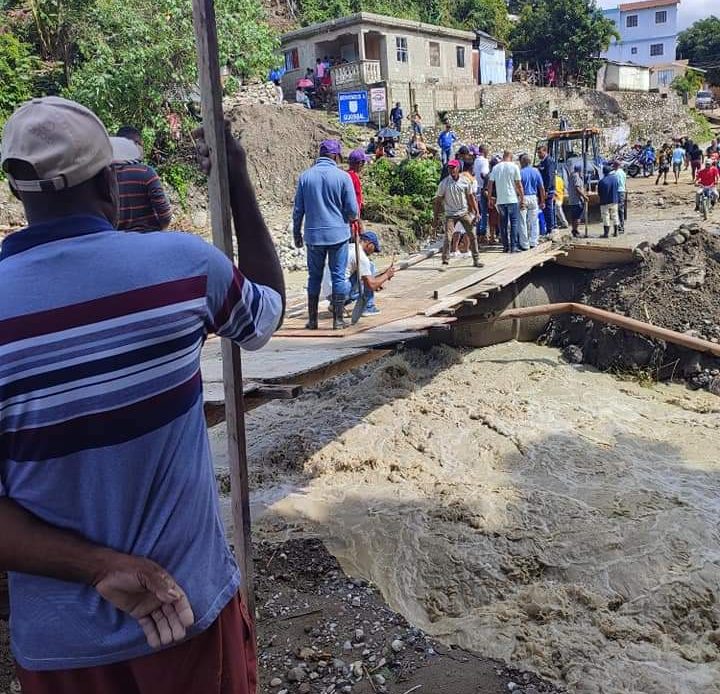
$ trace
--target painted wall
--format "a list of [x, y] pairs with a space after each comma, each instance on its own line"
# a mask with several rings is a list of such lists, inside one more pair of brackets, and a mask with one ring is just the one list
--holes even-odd
[[604, 78], [601, 88], [610, 91], [649, 91], [650, 85], [650, 70], [645, 67], [638, 66], [636, 67], [609, 63], [604, 66]]
[[[619, 8], [604, 10], [605, 16], [614, 22], [621, 36], [620, 41], [613, 40], [608, 50], [600, 56], [612, 61], [631, 62], [648, 66], [670, 62], [675, 59], [677, 43], [677, 5], [668, 5], [660, 7], [654, 7], [637, 10], [620, 12]], [[662, 54], [651, 55], [651, 47], [662, 45]], [[664, 23], [656, 21], [663, 18], [655, 15], [666, 12]]]
[[[336, 32], [327, 32], [308, 39], [283, 42], [282, 49], [285, 54], [297, 51], [298, 68], [294, 70], [288, 69], [283, 81], [285, 90], [294, 89], [295, 82], [305, 74], [306, 68], [315, 66], [316, 58], [328, 55], [344, 56], [350, 61], [361, 58], [380, 60], [383, 79], [390, 83], [412, 84], [418, 89], [438, 86], [473, 85], [472, 40], [413, 31], [403, 28], [395, 32], [368, 24], [360, 23]], [[398, 60], [398, 39], [404, 39], [407, 49], [404, 53], [406, 60]], [[464, 65], [458, 66], [457, 47], [464, 49]], [[431, 51], [440, 60], [431, 62]], [[437, 45], [431, 50], [431, 43]], [[367, 42], [362, 39], [366, 34]]]

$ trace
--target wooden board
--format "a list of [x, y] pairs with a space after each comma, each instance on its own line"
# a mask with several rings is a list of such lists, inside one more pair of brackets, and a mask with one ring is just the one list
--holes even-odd
[[[224, 121], [222, 85], [220, 72], [218, 42], [214, 0], [193, 0], [192, 7], [197, 56], [198, 76], [201, 96], [204, 136], [208, 147], [211, 166], [208, 182], [210, 214], [213, 242], [229, 259], [234, 260], [234, 236], [233, 232]], [[239, 345], [223, 338], [221, 345], [223, 360], [224, 399], [225, 403], [233, 517], [233, 531], [234, 549], [241, 572], [240, 592], [251, 616], [255, 614], [252, 549], [250, 522], [249, 487], [246, 450], [241, 353]]]
[[512, 265], [525, 262], [530, 258], [547, 254], [550, 249], [546, 244], [542, 244], [533, 249], [517, 254], [507, 254], [503, 256], [501, 262], [490, 264], [458, 280], [437, 288], [433, 294], [433, 299], [440, 299], [472, 286], [492, 276], [496, 273], [505, 268]]
[[563, 266], [584, 269], [598, 269], [637, 262], [633, 254], [633, 248], [627, 247], [596, 244], [575, 243], [568, 247], [566, 256], [558, 259], [558, 263]]

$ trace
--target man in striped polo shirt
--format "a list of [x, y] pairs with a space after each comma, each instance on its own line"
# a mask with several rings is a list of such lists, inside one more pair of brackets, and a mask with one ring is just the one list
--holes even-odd
[[119, 197], [117, 229], [129, 231], [155, 231], [168, 228], [172, 218], [171, 208], [158, 175], [154, 169], [142, 162], [142, 143], [139, 131], [129, 126], [125, 126], [118, 131], [117, 137], [111, 139], [113, 147], [113, 166], [118, 183]]
[[255, 647], [251, 640], [250, 617], [237, 592], [242, 579], [221, 525], [203, 410], [200, 351], [209, 332], [227, 337], [252, 350], [263, 346], [281, 321], [284, 303], [283, 274], [249, 182], [243, 149], [229, 136], [228, 155], [233, 211], [240, 248], [240, 270], [215, 248], [192, 235], [171, 233], [127, 234], [117, 232], [117, 186], [111, 166], [112, 150], [106, 130], [94, 114], [76, 103], [50, 96], [24, 104], [9, 119], [3, 131], [0, 160], [14, 193], [22, 200], [30, 226], [6, 238], [0, 250], [0, 528], [0, 570], [10, 571], [11, 641], [24, 694], [244, 694], [255, 691]]

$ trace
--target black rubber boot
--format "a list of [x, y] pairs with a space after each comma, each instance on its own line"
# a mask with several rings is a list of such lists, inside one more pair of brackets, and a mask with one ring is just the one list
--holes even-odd
[[616, 226], [614, 226], [613, 231], [613, 236], [616, 237], [618, 236], [618, 227]]
[[305, 327], [309, 330], [318, 330], [318, 314], [319, 296], [308, 295], [308, 321]]
[[603, 238], [608, 238], [609, 236], [609, 229], [608, 225], [603, 227], [604, 231]]
[[333, 317], [333, 330], [341, 330], [348, 327], [344, 320], [345, 295], [332, 295]]

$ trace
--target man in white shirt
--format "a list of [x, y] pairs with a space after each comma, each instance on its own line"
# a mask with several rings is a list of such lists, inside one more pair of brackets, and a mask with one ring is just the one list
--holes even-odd
[[484, 237], [487, 235], [488, 221], [488, 208], [487, 187], [488, 179], [490, 172], [490, 166], [486, 147], [480, 145], [479, 153], [474, 162], [473, 171], [478, 187], [477, 197], [479, 212], [479, 217], [477, 225], [477, 233], [479, 237]]
[[[386, 282], [390, 281], [394, 276], [396, 272], [393, 264], [383, 273], [378, 274], [375, 264], [368, 257], [381, 251], [379, 236], [374, 232], [367, 229], [360, 234], [359, 255], [360, 276], [363, 283], [363, 291], [367, 298], [366, 306], [363, 312], [363, 317], [372, 317], [382, 313], [375, 304], [374, 298], [375, 292], [381, 290]], [[358, 262], [355, 251], [355, 244], [351, 242], [348, 248], [348, 254], [346, 272], [347, 291], [345, 293], [347, 297], [346, 304], [353, 303], [357, 300], [360, 293], [357, 280], [358, 274]], [[332, 283], [328, 265], [326, 263], [322, 284], [322, 295], [330, 300], [332, 295]]]
[[461, 175], [461, 164], [456, 158], [448, 161], [449, 175], [440, 181], [434, 202], [434, 224], [436, 228], [444, 211], [444, 239], [442, 253], [442, 266], [448, 265], [452, 238], [455, 232], [456, 223], [460, 222], [465, 229], [470, 241], [470, 247], [475, 267], [484, 267], [479, 258], [478, 245], [474, 227], [474, 222], [478, 215], [477, 202], [470, 179]]
[[[489, 178], [489, 205], [497, 207], [500, 217], [501, 236], [504, 252], [520, 252], [520, 207], [524, 205], [524, 194], [519, 167], [513, 161], [512, 151], [506, 150], [503, 153], [503, 160], [492, 169]], [[508, 233], [508, 224], [510, 228]]]

